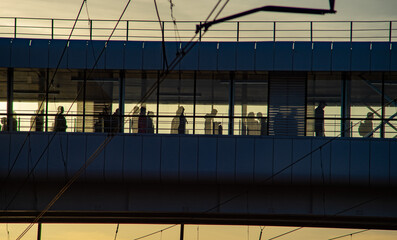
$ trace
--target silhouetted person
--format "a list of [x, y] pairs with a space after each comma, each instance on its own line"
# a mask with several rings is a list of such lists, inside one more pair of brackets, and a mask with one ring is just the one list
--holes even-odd
[[217, 110], [216, 109], [212, 109], [211, 113], [205, 115], [205, 134], [213, 134], [214, 117], [216, 116], [217, 112]]
[[260, 134], [259, 127], [259, 122], [255, 119], [255, 115], [254, 112], [250, 112], [249, 114], [248, 112], [247, 125], [247, 135], [258, 135]]
[[186, 132], [186, 125], [187, 121], [185, 116], [184, 115], [184, 110], [185, 110], [183, 106], [179, 106], [176, 112], [176, 116], [173, 119], [171, 123], [171, 134], [185, 134]]
[[154, 113], [152, 111], [148, 111], [147, 118], [147, 133], [152, 133], [153, 135], [154, 131], [154, 126], [153, 121]]
[[364, 137], [368, 136], [369, 137], [373, 137], [373, 132], [372, 134], [373, 128], [373, 122], [372, 124], [373, 117], [373, 113], [368, 111], [366, 119], [365, 118], [364, 122], [360, 123], [359, 128], [359, 134]]
[[323, 137], [325, 136], [324, 131], [324, 109], [327, 104], [323, 101], [322, 100], [319, 104], [319, 105], [315, 110], [315, 135], [318, 137]]
[[138, 133], [146, 133], [147, 129], [147, 120], [146, 111], [146, 107], [141, 107], [140, 112], [140, 113], [138, 121]]
[[132, 133], [138, 133], [138, 129], [139, 113], [139, 108], [140, 107], [136, 106], [133, 108], [132, 121]]
[[67, 128], [67, 123], [65, 118], [63, 114], [64, 112], [64, 107], [62, 106], [58, 106], [57, 115], [56, 113], [54, 124], [54, 131], [59, 132], [65, 132]]
[[111, 118], [111, 131], [114, 132], [120, 132], [122, 131], [120, 121], [120, 111], [118, 107], [113, 114]]
[[267, 129], [266, 118], [264, 118], [262, 113], [260, 112], [258, 112], [256, 116], [257, 116], [257, 118], [259, 125], [260, 130], [258, 131], [260, 131], [260, 135], [267, 135]]
[[7, 119], [8, 118], [4, 117], [2, 118], [1, 119], [1, 125], [2, 123], [1, 131], [8, 131], [7, 126]]
[[94, 126], [95, 130], [95, 132], [109, 132], [110, 130], [110, 122], [111, 122], [109, 110], [107, 106], [105, 106], [100, 114], [99, 113], [98, 119], [95, 124]]
[[32, 131], [42, 132], [44, 128], [44, 123], [43, 116], [44, 110], [37, 110], [35, 115], [31, 117], [31, 126]]

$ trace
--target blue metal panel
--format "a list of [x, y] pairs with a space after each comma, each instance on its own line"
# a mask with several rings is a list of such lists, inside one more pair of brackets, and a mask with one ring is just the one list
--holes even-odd
[[159, 136], [143, 136], [142, 159], [142, 178], [145, 180], [156, 181], [160, 181], [161, 161], [161, 155], [160, 151], [161, 147], [161, 137]]
[[331, 42], [314, 42], [313, 45], [313, 49], [312, 70], [314, 71], [330, 71], [331, 69]]
[[351, 70], [354, 71], [370, 71], [370, 43], [368, 42], [353, 42], [352, 45], [352, 55]]
[[30, 154], [29, 165], [29, 172], [33, 170], [33, 175], [37, 180], [41, 179], [42, 180], [46, 179], [47, 175], [47, 156], [46, 154], [42, 155], [42, 153], [46, 151], [47, 141], [47, 136], [46, 136], [42, 134], [31, 133], [30, 137], [28, 138], [27, 143], [29, 147]]
[[49, 55], [49, 40], [43, 40], [35, 39], [31, 41], [30, 52], [30, 67], [35, 68], [46, 68], [48, 67]]
[[333, 43], [332, 56], [332, 71], [349, 71], [351, 66], [350, 67], [351, 57], [351, 43], [349, 42], [335, 42]]
[[255, 148], [255, 139], [251, 138], [237, 138], [236, 141], [236, 182], [241, 183], [245, 182], [249, 183], [253, 183], [254, 173]]
[[68, 52], [66, 49], [65, 52], [62, 56], [65, 46], [67, 46], [67, 41], [65, 40], [50, 40], [49, 51], [49, 68], [55, 68], [57, 67], [59, 62], [60, 62], [59, 68], [67, 68], [67, 64]]
[[255, 43], [251, 42], [240, 42], [238, 43], [237, 44], [237, 49], [236, 70], [244, 70], [251, 71], [255, 70]]
[[29, 164], [28, 159], [29, 161], [29, 148], [28, 143], [27, 143], [23, 145], [24, 142], [26, 137], [26, 133], [12, 133], [11, 135], [11, 139], [12, 145], [11, 143], [10, 148], [9, 169], [15, 162], [15, 165], [10, 175], [10, 178], [20, 178], [25, 179], [28, 174]]
[[259, 71], [263, 70], [268, 71], [272, 71], [274, 68], [274, 42], [257, 42], [256, 45], [255, 66], [255, 70]]
[[68, 51], [68, 67], [72, 69], [85, 69], [87, 66], [87, 41], [79, 40], [72, 40], [74, 41], [70, 41]]
[[296, 71], [311, 71], [312, 61], [312, 43], [310, 42], [296, 42], [294, 43], [293, 64], [293, 70]]
[[0, 67], [10, 67], [11, 61], [11, 40], [13, 39], [4, 38], [0, 38], [0, 53], [1, 51], [0, 60]]
[[390, 183], [394, 185], [396, 185], [397, 183], [397, 141], [390, 141], [390, 162]]
[[388, 142], [386, 141], [372, 141], [371, 143], [370, 174], [370, 184], [373, 185], [385, 185], [389, 183], [389, 170], [390, 166], [389, 155], [389, 151], [390, 151]]
[[217, 159], [217, 138], [215, 137], [200, 137], [199, 140], [199, 152], [198, 167], [199, 173], [198, 177], [200, 182], [212, 182], [216, 181]]
[[255, 141], [255, 146], [254, 179], [255, 183], [269, 184], [272, 182], [269, 178], [273, 173], [273, 138], [256, 138]]
[[281, 139], [275, 138], [274, 141], [274, 163], [273, 174], [277, 174], [278, 175], [274, 177], [274, 182], [279, 183], [291, 183], [291, 176], [292, 168], [290, 167], [284, 170], [283, 169], [288, 166], [292, 163], [292, 139], [290, 138]]
[[297, 139], [293, 139], [293, 155], [292, 162], [296, 162], [292, 167], [292, 182], [295, 183], [310, 184], [311, 178], [310, 179], [311, 165], [311, 157], [310, 155], [303, 158], [306, 155], [311, 152], [311, 141], [310, 139], [300, 138], [295, 138]]
[[284, 70], [288, 71], [292, 71], [293, 53], [293, 42], [275, 42], [275, 49], [274, 70], [279, 70], [283, 71]]
[[180, 138], [180, 178], [181, 182], [197, 181], [198, 171], [198, 137], [182, 136]]
[[[68, 141], [67, 148], [68, 146], [67, 163], [67, 172], [69, 176], [73, 176], [85, 163], [87, 154], [86, 153], [86, 136], [82, 134], [77, 134], [79, 135], [69, 135], [68, 137]], [[83, 180], [85, 179], [85, 178], [85, 174], [78, 179]], [[51, 159], [48, 160], [51, 161]]]
[[[7, 134], [2, 134], [0, 131], [0, 152], [2, 153], [2, 157], [0, 159], [0, 176], [2, 176], [2, 181], [4, 181], [3, 176], [7, 176], [8, 172], [9, 169], [12, 163], [9, 162], [11, 162], [10, 155], [10, 151], [11, 135]], [[14, 159], [11, 160], [14, 161]]]
[[350, 169], [349, 171], [350, 163], [350, 143], [348, 140], [344, 140], [340, 139], [342, 140], [336, 140], [331, 143], [332, 147], [331, 171], [331, 184], [345, 184], [349, 183], [349, 175]]
[[222, 183], [223, 182], [229, 182], [229, 183], [235, 180], [236, 164], [236, 160], [235, 153], [236, 143], [234, 138], [218, 138], [218, 149], [217, 160], [218, 158], [217, 165], [217, 177], [218, 182]]
[[370, 152], [370, 145], [368, 141], [364, 140], [356, 140], [356, 139], [351, 141], [351, 152], [350, 175], [350, 183], [354, 185], [365, 185], [369, 184]]
[[30, 57], [30, 41], [32, 40], [26, 39], [14, 39], [12, 40], [11, 61], [11, 66], [17, 68], [26, 68], [30, 67], [30, 61], [29, 63]]
[[124, 137], [120, 135], [116, 136], [114, 136], [112, 140], [107, 145], [104, 151], [104, 174], [105, 180], [112, 180], [121, 181], [123, 180], [123, 176], [124, 148]]
[[393, 71], [397, 71], [397, 42], [393, 42], [392, 44], [391, 55], [390, 70]]
[[124, 55], [125, 51], [124, 50], [125, 42], [121, 41], [111, 41], [107, 44], [106, 51], [106, 59], [105, 63], [106, 65], [106, 69], [124, 69]]
[[[181, 50], [180, 47], [180, 43], [178, 42], [166, 42], [165, 45], [167, 61], [170, 68], [172, 67], [171, 64], [176, 61], [179, 56]], [[175, 65], [174, 70], [179, 70], [179, 63]], [[163, 61], [165, 60], [163, 59], [162, 59]]]
[[233, 42], [221, 42], [219, 43], [218, 56], [218, 70], [236, 70], [236, 51], [237, 43]]
[[311, 156], [312, 160], [311, 173], [312, 183], [317, 184], [330, 183], [331, 165], [331, 155], [332, 157], [331, 148], [331, 144], [327, 143], [329, 142], [323, 138], [314, 138], [312, 141], [312, 152]]
[[134, 181], [141, 180], [142, 178], [142, 136], [138, 135], [125, 135], [124, 138], [124, 164], [123, 171], [124, 179], [127, 181]]
[[[56, 134], [52, 140], [51, 144], [49, 145], [48, 156], [48, 160], [45, 161], [46, 169], [48, 168], [48, 180], [52, 180], [63, 181], [72, 175], [74, 172], [67, 174], [68, 158], [67, 160], [68, 152], [68, 134]], [[53, 132], [48, 134], [44, 136], [49, 139], [46, 140], [47, 143], [52, 137]]]
[[163, 182], [165, 181], [169, 182], [170, 181], [177, 182], [179, 179], [179, 147], [180, 141], [179, 143], [179, 138], [180, 137], [177, 136], [167, 137], [162, 138], [161, 149], [161, 178]]
[[210, 42], [200, 42], [199, 44], [198, 42], [199, 48], [199, 70], [216, 70], [218, 69], [217, 62], [218, 55], [218, 51], [217, 47], [218, 43]]
[[182, 48], [185, 52], [186, 55], [183, 58], [180, 65], [180, 69], [183, 70], [198, 70], [199, 64], [198, 65], [199, 57], [199, 44], [190, 43], [188, 46], [188, 43], [184, 42], [183, 44], [182, 42]]
[[143, 55], [143, 69], [148, 70], [155, 70], [162, 69], [163, 56], [163, 52], [162, 43], [160, 42], [144, 42]]
[[106, 57], [105, 50], [105, 41], [87, 41], [87, 69], [105, 69], [105, 61]]
[[390, 45], [392, 45], [388, 42], [373, 42], [372, 44], [371, 57], [371, 70], [374, 71], [388, 71], [390, 68]]
[[[86, 175], [87, 179], [97, 181], [104, 181], [104, 165], [105, 167], [104, 151], [101, 151], [99, 154], [86, 169]], [[86, 153], [86, 157], [85, 161], [88, 162], [92, 156], [98, 149], [99, 146], [104, 142], [106, 137], [102, 135], [93, 134], [92, 136], [91, 134], [86, 136], [86, 148], [87, 146]]]
[[125, 61], [124, 63], [125, 69], [139, 70], [142, 69], [143, 65], [142, 63], [143, 59], [143, 42], [133, 42], [127, 41], [126, 43], [125, 41], [125, 46], [124, 51]]

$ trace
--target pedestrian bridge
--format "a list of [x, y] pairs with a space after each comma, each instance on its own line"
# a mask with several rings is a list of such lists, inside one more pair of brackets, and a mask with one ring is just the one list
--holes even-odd
[[[123, 134], [114, 136], [98, 133], [49, 133], [0, 132], [0, 138], [1, 222], [31, 222], [47, 206], [58, 192], [82, 169], [80, 176], [39, 221], [46, 222], [107, 222], [241, 224], [369, 228], [397, 229], [397, 195], [395, 189], [397, 185], [397, 142], [391, 139], [260, 136], [181, 135]], [[102, 150], [97, 147], [109, 140]], [[94, 153], [98, 153], [97, 158], [90, 158]]]

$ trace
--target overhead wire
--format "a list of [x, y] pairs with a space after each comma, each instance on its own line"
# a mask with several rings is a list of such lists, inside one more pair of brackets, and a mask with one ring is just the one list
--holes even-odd
[[167, 57], [165, 45], [165, 23], [161, 21], [161, 20], [156, 0], [154, 0], [154, 4], [158, 20], [160, 27], [160, 29], [162, 37], [162, 45], [163, 63], [163, 71], [164, 69], [164, 65], [165, 65], [167, 69], [167, 71], [169, 67]]
[[[83, 7], [86, 1], [87, 0], [83, 0], [76, 18], [73, 25], [67, 41], [63, 49], [62, 53], [58, 62], [52, 78], [50, 82], [48, 83], [47, 88], [48, 89], [53, 85], [55, 77], [58, 71], [62, 61], [65, 54], [70, 40], [80, 15]], [[33, 126], [33, 121], [30, 126], [30, 128], [14, 160], [11, 166], [8, 171], [7, 175], [4, 180], [2, 184], [4, 187], [4, 185], [7, 181], [14, 168], [16, 163], [22, 152], [22, 150], [30, 136]], [[44, 97], [38, 109], [42, 109], [43, 105], [46, 100]]]
[[151, 233], [145, 235], [134, 239], [134, 240], [138, 240], [154, 235], [158, 233], [162, 233], [164, 231], [172, 228], [178, 225], [179, 224], [176, 224], [172, 225], [168, 227], [162, 229]]
[[339, 239], [345, 237], [354, 235], [369, 231], [371, 229], [366, 229], [364, 230], [363, 230], [347, 234], [346, 234], [339, 236], [328, 239], [328, 240], [332, 240]]
[[119, 227], [120, 223], [118, 223], [116, 229], [115, 233], [114, 240], [117, 240], [118, 230], [119, 232]]
[[300, 227], [296, 228], [287, 232], [284, 233], [268, 239], [269, 240], [271, 240], [279, 238], [286, 235], [297, 231], [303, 228], [304, 227]]
[[[96, 150], [85, 163], [73, 176], [67, 183], [58, 193], [46, 207], [34, 220], [19, 236], [17, 240], [21, 239], [32, 227], [53, 205], [63, 194], [77, 179], [84, 171], [94, 160], [112, 139], [108, 137]], [[97, 64], [107, 45], [117, 26], [129, 5], [132, 0], [129, 0], [126, 5], [109, 38], [97, 59], [96, 60], [94, 65], [91, 71], [92, 72]], [[25, 179], [25, 183], [29, 178], [32, 173], [38, 164], [44, 154], [47, 150], [50, 144], [55, 136], [57, 132], [54, 132], [53, 136], [49, 142], [33, 168]], [[79, 12], [78, 16], [79, 16], [84, 3], [87, 0], [84, 0]], [[8, 205], [7, 210], [15, 198], [15, 194], [14, 197]], [[68, 111], [69, 112], [75, 101], [74, 99]], [[75, 21], [77, 22], [78, 17]], [[63, 56], [61, 54], [61, 59]], [[54, 76], [55, 78], [55, 73]]]

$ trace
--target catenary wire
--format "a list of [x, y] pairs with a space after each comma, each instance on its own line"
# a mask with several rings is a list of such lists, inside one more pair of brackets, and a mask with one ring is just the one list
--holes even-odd
[[294, 232], [299, 230], [303, 228], [304, 227], [299, 227], [297, 228], [296, 228], [287, 232], [284, 233], [268, 239], [269, 240], [271, 240], [279, 238], [286, 235]]
[[120, 223], [118, 223], [116, 228], [114, 240], [117, 240], [118, 230], [119, 232], [119, 227]]
[[[53, 85], [55, 77], [60, 66], [63, 58], [65, 54], [67, 48], [72, 35], [75, 28], [80, 15], [83, 7], [87, 0], [83, 0], [83, 1], [80, 8], [68, 38], [67, 43], [66, 43], [59, 60], [58, 62], [52, 78], [47, 87], [48, 90], [52, 85]], [[18, 153], [15, 158], [3, 182], [3, 186], [4, 186], [10, 176], [11, 172], [12, 172], [19, 157], [22, 152], [22, 150], [26, 143], [28, 138], [29, 138], [33, 127], [33, 123], [32, 123], [26, 137], [25, 137], [24, 141], [19, 150]], [[44, 98], [41, 103], [39, 107], [39, 109], [43, 109], [42, 108], [46, 99]]]
[[[86, 168], [87, 166], [91, 164], [94, 160], [112, 139], [108, 137], [96, 150], [90, 157], [87, 161], [73, 176], [68, 182], [46, 207], [24, 231], [20, 234], [17, 240], [21, 239], [31, 228], [52, 206], [62, 195], [77, 179]], [[25, 180], [25, 183], [35, 168], [37, 166], [43, 155], [47, 150], [49, 146], [56, 134], [55, 132], [46, 147], [39, 159], [36, 163], [34, 167]], [[122, 17], [123, 16], [131, 1], [129, 0], [126, 5], [116, 25], [111, 34], [111, 35], [106, 43], [108, 43]], [[104, 51], [106, 44], [97, 59], [92, 70], [92, 72]], [[79, 15], [83, 6], [83, 4], [80, 10]], [[86, 0], [82, 3], [84, 4]], [[72, 105], [75, 103], [73, 101]], [[69, 110], [72, 108], [70, 106]], [[9, 205], [13, 202], [11, 201]]]
[[355, 232], [348, 234], [346, 234], [339, 236], [328, 239], [329, 240], [333, 240], [342, 238], [348, 236], [350, 236], [362, 233], [370, 230], [371, 229], [366, 229], [364, 230], [363, 230]]

